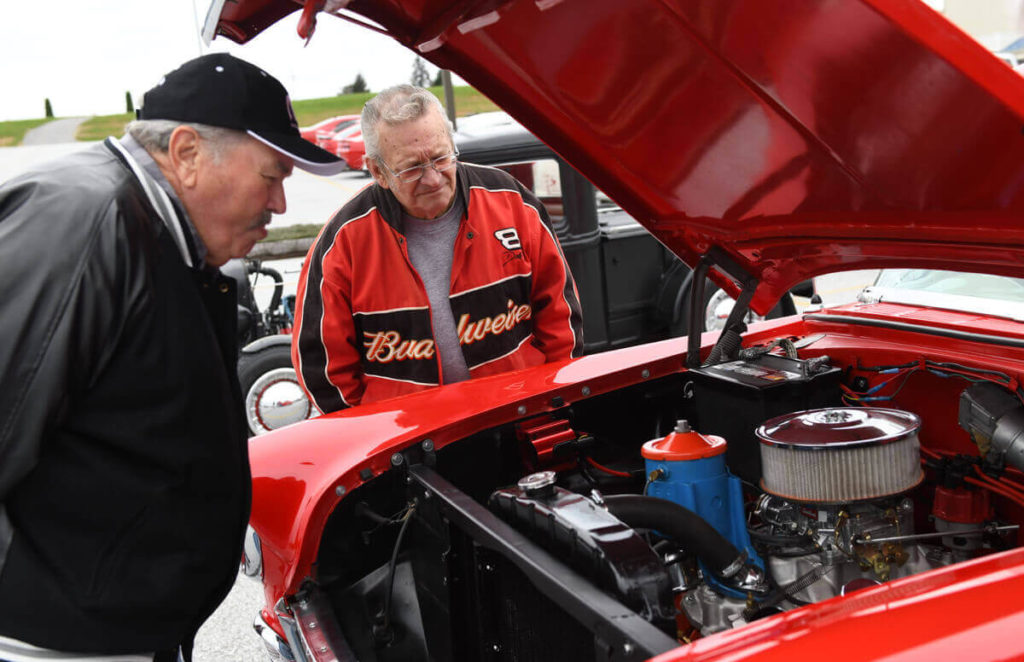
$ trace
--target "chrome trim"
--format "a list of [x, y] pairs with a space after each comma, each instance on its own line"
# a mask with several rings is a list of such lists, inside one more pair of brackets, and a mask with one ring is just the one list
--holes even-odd
[[248, 425], [252, 433], [257, 435], [314, 417], [319, 414], [311, 404], [292, 367], [280, 367], [261, 374], [253, 383], [245, 394], [245, 408]]
[[297, 625], [295, 618], [292, 617], [290, 608], [284, 598], [280, 598], [275, 606], [275, 612], [277, 616], [285, 635], [289, 649], [292, 653], [294, 662], [312, 662], [308, 656]]
[[891, 416], [891, 421], [895, 423], [895, 419], [904, 418], [901, 422], [907, 427], [902, 431], [889, 433], [884, 436], [866, 439], [857, 439], [840, 441], [830, 440], [827, 428], [820, 431], [819, 438], [812, 441], [802, 441], [771, 439], [764, 423], [754, 430], [760, 445], [802, 452], [830, 452], [839, 449], [851, 449], [887, 445], [905, 441], [918, 435], [921, 425], [920, 417], [911, 412], [885, 407], [843, 407], [837, 406], [818, 409], [795, 412], [768, 420], [773, 421], [779, 418], [786, 418], [792, 421], [798, 418], [847, 410], [865, 416], [878, 412]]
[[251, 525], [247, 525], [245, 536], [243, 543], [243, 555], [242, 570], [244, 575], [251, 578], [262, 578], [262, 555], [260, 537]]
[[258, 612], [253, 623], [253, 628], [262, 640], [266, 648], [269, 658], [274, 662], [295, 662], [295, 658], [287, 641], [280, 637], [264, 619], [262, 613]]

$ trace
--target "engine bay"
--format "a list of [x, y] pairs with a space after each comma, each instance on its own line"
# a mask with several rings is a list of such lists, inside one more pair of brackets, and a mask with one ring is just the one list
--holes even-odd
[[876, 363], [842, 351], [798, 357], [801, 340], [766, 344], [737, 358], [584, 400], [476, 434], [436, 451], [430, 439], [392, 458], [393, 469], [348, 494], [327, 521], [317, 562], [317, 577], [305, 589], [326, 595], [356, 660], [472, 660], [645, 659], [676, 646], [769, 616], [1018, 545], [1024, 504], [1024, 394], [1011, 374], [924, 355], [892, 351]]

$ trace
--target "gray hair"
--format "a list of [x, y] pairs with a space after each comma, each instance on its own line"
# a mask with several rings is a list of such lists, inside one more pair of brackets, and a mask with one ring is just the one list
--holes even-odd
[[379, 127], [382, 122], [392, 126], [418, 119], [431, 109], [435, 109], [444, 122], [449, 139], [452, 140], [452, 127], [445, 114], [443, 107], [437, 97], [426, 89], [408, 84], [402, 84], [385, 89], [366, 103], [361, 114], [361, 128], [365, 149], [365, 158], [380, 161], [379, 142]]
[[144, 148], [151, 153], [166, 153], [169, 147], [169, 141], [172, 133], [178, 126], [189, 126], [196, 130], [202, 140], [207, 142], [214, 162], [218, 162], [227, 149], [233, 147], [243, 139], [247, 137], [246, 133], [236, 130], [202, 124], [183, 122], [171, 120], [135, 120], [126, 125], [126, 132]]

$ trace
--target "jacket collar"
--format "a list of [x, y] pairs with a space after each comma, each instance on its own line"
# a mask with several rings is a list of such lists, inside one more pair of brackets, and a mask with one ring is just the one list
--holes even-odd
[[164, 189], [123, 143], [109, 136], [104, 142], [105, 146], [126, 165], [140, 186], [176, 244], [184, 262], [191, 268], [199, 268], [203, 262], [196, 249], [191, 223], [180, 203], [176, 204]]

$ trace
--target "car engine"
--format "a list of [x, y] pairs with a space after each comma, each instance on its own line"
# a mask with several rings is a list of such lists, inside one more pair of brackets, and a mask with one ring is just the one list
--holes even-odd
[[[675, 646], [775, 614], [1016, 545], [1018, 529], [1004, 495], [1023, 500], [1024, 405], [1017, 393], [964, 367], [918, 361], [894, 365], [844, 367], [825, 356], [803, 359], [764, 352], [634, 387], [482, 432], [436, 452], [429, 439], [411, 452], [391, 458], [394, 469], [343, 501], [328, 523], [318, 560], [319, 586], [326, 591], [357, 660], [460, 659], [533, 660], [576, 659], [644, 659]], [[923, 416], [893, 404], [886, 393], [909, 384], [916, 398], [958, 397], [958, 434], [977, 444], [980, 454], [939, 452], [922, 443]], [[948, 380], [958, 369], [967, 381]]]

